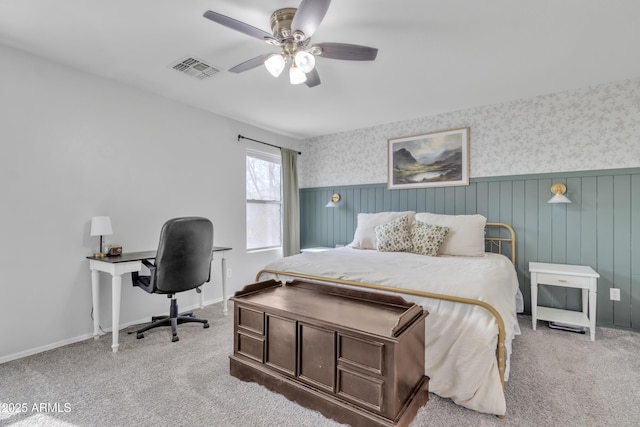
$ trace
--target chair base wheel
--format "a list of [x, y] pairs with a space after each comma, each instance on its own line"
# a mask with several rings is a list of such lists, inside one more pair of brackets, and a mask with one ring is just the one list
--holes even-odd
[[169, 326], [172, 328], [172, 342], [177, 342], [179, 339], [177, 333], [177, 325], [185, 323], [201, 323], [205, 329], [210, 327], [206, 319], [200, 319], [195, 316], [193, 312], [179, 313], [176, 300], [172, 297], [169, 316], [152, 316], [152, 323], [136, 331], [127, 332], [130, 334], [137, 333], [136, 338], [139, 339], [144, 338], [144, 333], [155, 328]]

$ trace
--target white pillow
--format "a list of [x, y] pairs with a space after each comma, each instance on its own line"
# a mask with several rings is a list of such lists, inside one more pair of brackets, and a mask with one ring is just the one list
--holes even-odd
[[411, 227], [413, 223], [415, 215], [415, 211], [407, 211], [405, 212], [392, 212], [370, 213], [359, 213], [357, 217], [357, 226], [354, 235], [354, 239], [348, 246], [359, 249], [377, 249], [375, 229], [376, 226], [385, 224], [403, 216], [408, 216], [408, 226]]
[[417, 213], [414, 220], [450, 228], [450, 230], [439, 249], [439, 254], [444, 255], [471, 256], [482, 256], [485, 252], [485, 227], [487, 219], [483, 216], [478, 214], [470, 215], [443, 215], [428, 213]]

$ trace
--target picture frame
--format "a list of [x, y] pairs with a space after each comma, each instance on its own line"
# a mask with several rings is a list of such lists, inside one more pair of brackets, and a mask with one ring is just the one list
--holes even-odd
[[465, 127], [416, 135], [388, 139], [388, 189], [406, 189], [432, 187], [457, 186], [469, 185], [469, 127]]

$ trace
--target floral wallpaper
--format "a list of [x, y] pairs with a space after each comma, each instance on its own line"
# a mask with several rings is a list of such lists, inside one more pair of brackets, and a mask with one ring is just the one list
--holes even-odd
[[305, 139], [300, 147], [304, 155], [299, 158], [300, 188], [381, 183], [387, 182], [387, 139], [461, 127], [470, 127], [470, 178], [480, 177], [636, 167], [640, 167], [640, 80], [627, 80], [618, 82], [509, 102], [391, 123], [335, 134]]

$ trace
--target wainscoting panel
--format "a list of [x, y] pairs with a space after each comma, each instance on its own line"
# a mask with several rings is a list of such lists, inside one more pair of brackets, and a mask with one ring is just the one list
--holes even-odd
[[[589, 265], [601, 275], [598, 282], [597, 323], [640, 330], [640, 168], [483, 178], [471, 179], [470, 186], [420, 189], [388, 190], [385, 184], [300, 189], [301, 215], [301, 247], [346, 245], [351, 242], [357, 223], [357, 213], [409, 210], [445, 214], [482, 214], [491, 222], [509, 223], [516, 230], [516, 266], [521, 290], [525, 300], [525, 311], [530, 313], [530, 276], [527, 268], [530, 261]], [[541, 286], [539, 300], [543, 306], [581, 310], [580, 290]], [[548, 204], [551, 185], [557, 182], [566, 183], [571, 204]], [[339, 193], [342, 198], [337, 208], [324, 207], [333, 193]], [[612, 286], [621, 289], [621, 301], [616, 302], [609, 300], [609, 290]]]

